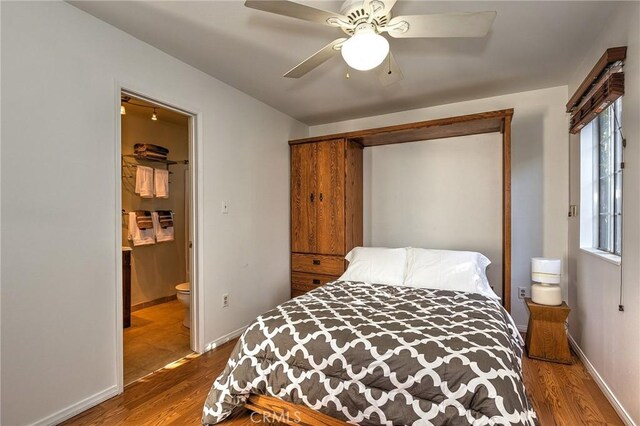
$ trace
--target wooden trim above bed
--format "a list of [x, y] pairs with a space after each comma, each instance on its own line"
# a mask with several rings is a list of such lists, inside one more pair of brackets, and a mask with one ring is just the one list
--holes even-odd
[[356, 131], [343, 133], [298, 139], [289, 141], [290, 145], [319, 142], [334, 139], [344, 138], [360, 144], [364, 147], [429, 140], [497, 132], [504, 133], [505, 118], [513, 116], [514, 109], [500, 110], [445, 118], [404, 124]]

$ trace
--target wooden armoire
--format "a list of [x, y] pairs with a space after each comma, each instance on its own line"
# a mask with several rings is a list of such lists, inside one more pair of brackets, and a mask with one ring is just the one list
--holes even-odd
[[363, 167], [363, 147], [358, 143], [344, 139], [332, 139], [306, 143], [290, 142], [291, 156], [291, 296], [295, 297], [337, 278], [345, 271], [345, 255], [354, 247], [363, 245], [363, 207], [362, 203]]

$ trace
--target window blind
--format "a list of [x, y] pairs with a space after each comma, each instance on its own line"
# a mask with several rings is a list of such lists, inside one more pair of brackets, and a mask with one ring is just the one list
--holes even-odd
[[627, 46], [608, 48], [575, 92], [567, 104], [567, 112], [571, 114], [570, 125], [570, 133], [576, 134], [587, 124], [595, 118], [605, 109], [624, 94], [624, 74], [622, 70], [626, 54]]

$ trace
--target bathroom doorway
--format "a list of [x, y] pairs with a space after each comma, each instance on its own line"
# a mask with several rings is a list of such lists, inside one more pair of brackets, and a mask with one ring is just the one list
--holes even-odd
[[194, 353], [195, 339], [192, 333], [196, 325], [191, 310], [194, 298], [192, 249], [194, 238], [193, 210], [194, 198], [191, 190], [194, 176], [191, 165], [195, 116], [173, 107], [127, 91], [122, 91], [120, 101], [120, 125], [122, 248], [122, 382], [125, 386]]

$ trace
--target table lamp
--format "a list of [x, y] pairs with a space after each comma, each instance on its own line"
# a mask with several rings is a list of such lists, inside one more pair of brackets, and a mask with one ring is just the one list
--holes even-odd
[[531, 265], [531, 278], [533, 282], [531, 294], [533, 302], [539, 304], [557, 306], [562, 304], [562, 298], [560, 285], [561, 269], [561, 259], [539, 258], [532, 258]]

